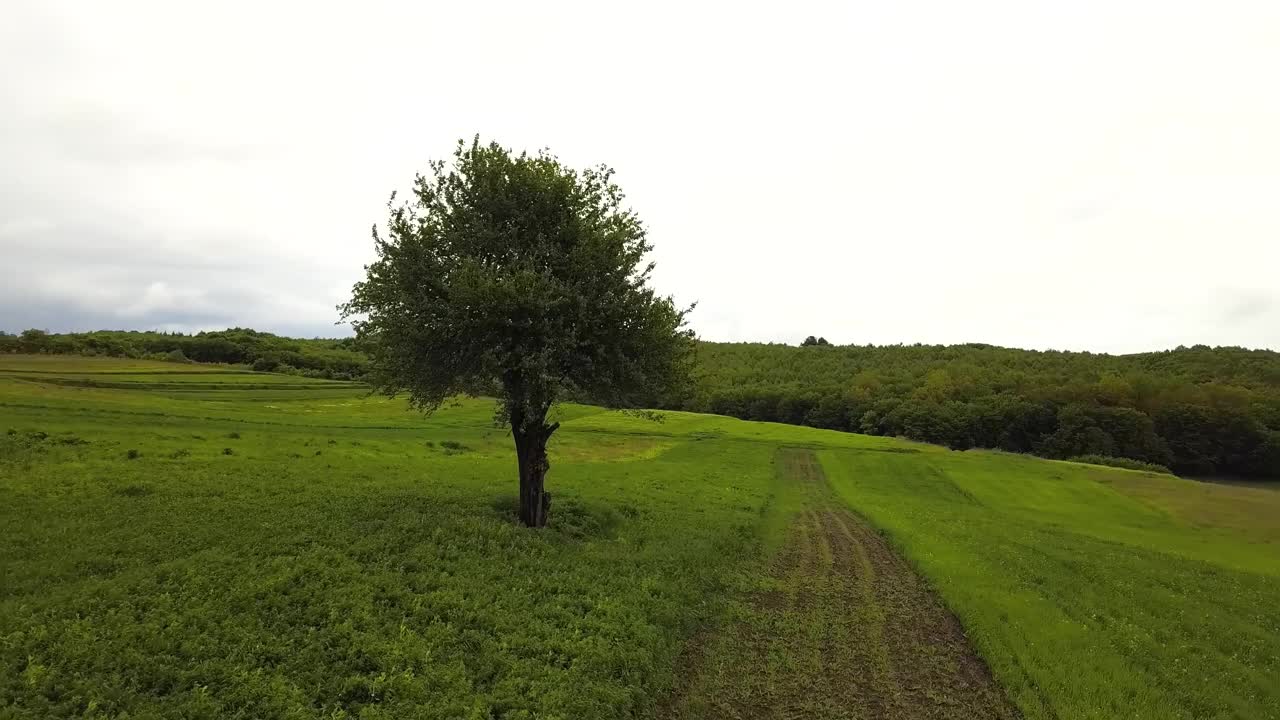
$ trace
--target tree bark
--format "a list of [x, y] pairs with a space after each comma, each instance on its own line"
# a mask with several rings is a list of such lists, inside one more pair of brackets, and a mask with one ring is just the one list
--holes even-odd
[[544, 488], [544, 478], [550, 466], [546, 450], [547, 441], [558, 426], [558, 422], [547, 426], [542, 418], [530, 423], [524, 418], [513, 417], [512, 428], [518, 460], [520, 493], [519, 514], [521, 522], [528, 527], [543, 527], [548, 523], [551, 495]]

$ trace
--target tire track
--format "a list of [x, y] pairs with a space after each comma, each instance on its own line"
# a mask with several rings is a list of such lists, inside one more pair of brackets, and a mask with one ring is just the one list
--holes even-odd
[[966, 638], [959, 623], [927, 585], [872, 527], [845, 507], [830, 488], [816, 456], [808, 449], [784, 448], [778, 451], [777, 464], [781, 479], [802, 496], [804, 509], [794, 518], [785, 543], [773, 559], [765, 586], [753, 595], [744, 615], [715, 637], [696, 642], [683, 686], [659, 715], [669, 718], [904, 719], [1019, 718]]

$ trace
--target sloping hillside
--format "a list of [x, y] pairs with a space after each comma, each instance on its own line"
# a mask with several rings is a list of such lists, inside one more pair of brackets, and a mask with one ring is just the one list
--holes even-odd
[[[514, 468], [509, 437], [491, 424], [491, 403], [466, 400], [428, 420], [351, 385], [141, 360], [0, 357], [0, 705], [12, 718], [107, 716], [488, 717], [733, 717], [735, 697], [765, 708], [799, 697], [824, 716], [963, 717], [965, 710], [1013, 703], [1026, 718], [1276, 718], [1280, 702], [1280, 493], [985, 451], [959, 452], [893, 439], [676, 412], [660, 423], [586, 406], [561, 407], [548, 483], [555, 497], [550, 529], [532, 532], [513, 523]], [[905, 613], [941, 633], [932, 639], [902, 637]], [[766, 645], [740, 646], [733, 637], [765, 638]], [[862, 688], [853, 696], [806, 690]]]

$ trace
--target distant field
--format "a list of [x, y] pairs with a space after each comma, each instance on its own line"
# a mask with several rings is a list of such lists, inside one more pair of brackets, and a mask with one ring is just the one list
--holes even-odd
[[507, 433], [493, 426], [491, 403], [468, 399], [427, 420], [356, 385], [193, 365], [88, 358], [0, 356], [0, 718], [99, 717], [550, 718], [727, 717], [1008, 717], [1010, 702], [1027, 718], [1280, 718], [1280, 493], [1113, 469], [687, 413], [669, 413], [661, 423], [583, 406], [565, 406], [552, 448], [552, 526], [544, 532], [513, 524], [515, 462]]

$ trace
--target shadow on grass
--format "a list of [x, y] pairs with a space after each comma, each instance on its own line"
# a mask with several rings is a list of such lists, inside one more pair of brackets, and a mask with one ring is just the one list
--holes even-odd
[[[618, 506], [585, 502], [577, 498], [556, 495], [553, 499], [547, 530], [568, 539], [580, 540], [597, 539], [611, 539], [615, 536], [619, 526], [628, 518], [639, 516], [639, 511], [629, 505]], [[518, 508], [519, 504], [518, 495], [505, 494], [495, 498], [490, 506], [502, 520], [515, 524], [519, 522]]]

